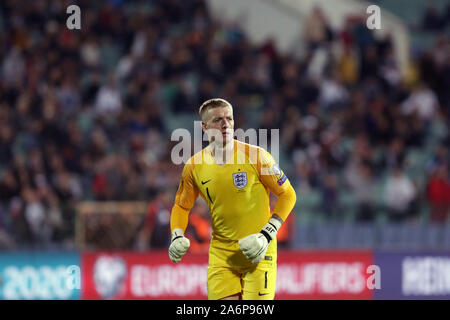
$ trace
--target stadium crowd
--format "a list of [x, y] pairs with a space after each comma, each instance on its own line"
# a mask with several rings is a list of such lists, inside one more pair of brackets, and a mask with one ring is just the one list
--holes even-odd
[[[319, 7], [307, 18], [304, 38], [305, 52], [302, 56], [280, 54], [271, 41], [258, 45], [252, 44], [238, 25], [219, 23], [211, 17], [204, 0], [100, 1], [76, 1], [82, 9], [82, 30], [67, 30], [66, 25], [68, 1], [28, 1], [26, 5], [19, 1], [5, 0], [0, 3], [0, 42], [2, 50], [0, 65], [0, 247], [7, 248], [34, 246], [43, 247], [55, 245], [70, 248], [74, 246], [74, 222], [76, 203], [82, 200], [131, 200], [152, 201], [161, 192], [175, 193], [182, 167], [173, 164], [170, 159], [170, 134], [165, 116], [168, 109], [174, 117], [196, 113], [201, 102], [212, 97], [223, 97], [235, 106], [236, 128], [249, 128], [245, 111], [252, 110], [262, 115], [259, 128], [280, 128], [281, 147], [290, 161], [285, 170], [297, 191], [299, 203], [312, 192], [319, 194], [320, 201], [315, 213], [330, 219], [339, 219], [348, 208], [342, 205], [342, 194], [351, 195], [357, 220], [374, 221], [381, 206], [393, 221], [418, 218], [423, 202], [431, 207], [431, 219], [440, 222], [447, 220], [450, 208], [449, 152], [450, 80], [450, 42], [448, 36], [436, 32], [436, 43], [430, 48], [415, 48], [406, 77], [402, 76], [390, 36], [378, 39], [365, 25], [365, 19], [349, 19], [344, 30], [334, 30]], [[413, 154], [425, 156], [423, 167], [414, 167], [410, 161]], [[383, 180], [381, 203], [373, 189]], [[450, 25], [448, 16], [443, 24]]]

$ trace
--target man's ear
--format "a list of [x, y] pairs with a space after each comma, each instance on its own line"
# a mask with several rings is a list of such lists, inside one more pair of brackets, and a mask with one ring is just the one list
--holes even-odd
[[207, 128], [205, 122], [202, 121], [201, 125], [202, 127], [203, 132], [206, 132]]

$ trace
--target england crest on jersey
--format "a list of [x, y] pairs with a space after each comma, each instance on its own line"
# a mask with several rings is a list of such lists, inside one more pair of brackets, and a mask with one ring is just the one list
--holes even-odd
[[233, 181], [235, 186], [240, 189], [244, 188], [247, 184], [247, 173], [245, 172], [239, 172], [237, 173], [233, 173]]

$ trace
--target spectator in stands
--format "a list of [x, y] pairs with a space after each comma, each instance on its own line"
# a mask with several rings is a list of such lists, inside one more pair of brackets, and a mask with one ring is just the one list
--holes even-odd
[[416, 196], [417, 198], [417, 190], [410, 178], [404, 173], [402, 168], [400, 165], [396, 165], [388, 177], [386, 183], [384, 197], [385, 204], [387, 208], [390, 220], [396, 222], [404, 221], [412, 217], [417, 212], [417, 208], [414, 207]]
[[360, 66], [359, 70], [361, 74], [359, 76], [360, 80], [365, 80], [369, 79], [378, 78], [379, 74], [378, 70], [382, 64], [382, 58], [379, 53], [375, 44], [376, 43], [371, 43], [361, 48]]
[[[12, 146], [13, 148], [13, 130], [11, 126], [5, 123], [5, 124], [0, 126], [0, 163], [6, 164], [10, 164], [13, 157]], [[3, 108], [7, 109], [3, 106], [0, 106], [0, 109]]]
[[11, 236], [13, 228], [12, 227], [12, 218], [10, 215], [9, 208], [8, 204], [11, 203], [13, 198], [18, 199], [20, 192], [19, 184], [14, 176], [11, 171], [5, 171], [0, 177], [0, 250], [4, 250], [11, 249], [15, 247], [14, 241]]
[[327, 76], [321, 81], [321, 85], [319, 89], [319, 102], [323, 108], [327, 111], [340, 108], [344, 106], [347, 103], [349, 94], [346, 88], [340, 82], [338, 77], [337, 72], [333, 72], [331, 76]]
[[450, 25], [450, 3], [448, 3], [445, 9], [445, 16], [446, 26]]
[[338, 180], [337, 176], [333, 173], [327, 173], [323, 178], [322, 187], [321, 185], [322, 191], [322, 202], [323, 210], [326, 215], [326, 219], [332, 221], [338, 221], [340, 218], [339, 214], [340, 212], [338, 197], [339, 192], [338, 187]]
[[354, 143], [354, 148], [351, 156], [344, 171], [344, 180], [346, 185], [349, 189], [349, 192], [354, 196], [356, 201], [357, 219], [363, 221], [373, 221], [376, 207], [374, 189], [376, 183], [373, 171], [372, 156], [373, 151], [370, 146], [367, 136], [360, 134]]
[[353, 194], [356, 200], [357, 207], [356, 216], [356, 221], [373, 222], [375, 217], [376, 204], [375, 200], [374, 187], [375, 189], [373, 170], [369, 162], [363, 162], [347, 169], [347, 182], [350, 188], [349, 192]]
[[[428, 173], [430, 176], [434, 174], [438, 168], [438, 167], [447, 165], [450, 161], [450, 151], [448, 148], [448, 144], [444, 141], [436, 147], [432, 156], [428, 159], [427, 163], [427, 167], [426, 169]], [[449, 132], [447, 140], [450, 139], [450, 134]]]
[[402, 81], [402, 75], [399, 64], [395, 56], [395, 52], [391, 45], [387, 50], [379, 68], [379, 74], [382, 79], [389, 85], [394, 88], [400, 85]]
[[448, 164], [439, 164], [434, 170], [429, 181], [428, 182], [426, 191], [427, 193], [427, 198], [431, 206], [431, 218], [430, 216], [432, 222], [442, 223], [446, 221], [450, 213], [450, 181], [448, 171]]
[[51, 239], [51, 234], [52, 230], [50, 225], [48, 222], [47, 211], [43, 204], [40, 200], [39, 196], [35, 189], [30, 188], [26, 188], [23, 192], [23, 197], [25, 201], [24, 215], [28, 224], [30, 228], [31, 234], [31, 240], [33, 245], [37, 245], [48, 244]]
[[11, 170], [4, 171], [0, 178], [0, 203], [3, 204], [7, 204], [14, 198], [19, 196], [20, 194], [20, 186], [18, 181], [16, 177]]
[[405, 163], [405, 156], [406, 158], [405, 149], [405, 145], [403, 140], [398, 138], [392, 139], [387, 148], [385, 153], [382, 156], [380, 165], [384, 168], [388, 169], [402, 167]]
[[339, 81], [344, 85], [351, 86], [355, 84], [358, 79], [359, 73], [359, 67], [356, 53], [354, 49], [350, 47], [343, 47], [343, 52], [338, 59], [337, 64], [337, 70], [339, 77]]
[[313, 50], [322, 45], [330, 41], [333, 36], [332, 31], [326, 18], [321, 7], [315, 6], [310, 14], [307, 18], [305, 24], [305, 37], [308, 44], [308, 49]]
[[408, 115], [415, 113], [417, 113], [420, 118], [421, 119], [428, 122], [432, 120], [439, 107], [439, 103], [435, 93], [424, 83], [420, 83], [414, 90], [408, 98], [403, 102], [401, 106], [403, 114]]
[[137, 248], [141, 250], [156, 249], [166, 249], [170, 243], [170, 212], [172, 204], [172, 192], [168, 189], [159, 191], [155, 199], [150, 202], [148, 208], [144, 223], [137, 236], [136, 243]]
[[443, 16], [439, 13], [437, 8], [433, 3], [429, 3], [423, 16], [422, 21], [422, 27], [424, 30], [431, 31], [442, 31], [442, 30], [445, 26], [445, 12]]
[[99, 88], [97, 95], [95, 104], [96, 112], [101, 116], [106, 116], [110, 115], [115, 116], [121, 111], [122, 105], [122, 99], [121, 94], [118, 87], [117, 81], [114, 74], [110, 74], [108, 77], [108, 82], [104, 85]]

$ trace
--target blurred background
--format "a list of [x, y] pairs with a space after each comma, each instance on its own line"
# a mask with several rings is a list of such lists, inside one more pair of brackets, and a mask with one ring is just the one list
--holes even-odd
[[[235, 128], [280, 129], [280, 167], [285, 171], [297, 193], [297, 203], [279, 239], [283, 250], [314, 249], [341, 250], [450, 250], [450, 153], [450, 4], [449, 0], [307, 1], [283, 0], [245, 0], [53, 1], [49, 0], [21, 1], [5, 0], [0, 3], [0, 242], [2, 253], [62, 251], [81, 252], [112, 250], [143, 252], [165, 250], [170, 240], [170, 212], [183, 166], [170, 161], [172, 131], [178, 128], [192, 129], [199, 105], [211, 97], [223, 97], [234, 105]], [[191, 250], [199, 254], [207, 252], [210, 233], [208, 208], [200, 199], [191, 213], [188, 234], [193, 244]], [[66, 7], [77, 4], [81, 11], [81, 30], [68, 30]], [[370, 15], [366, 10], [371, 3], [381, 7], [381, 30], [370, 30], [365, 23]]]

